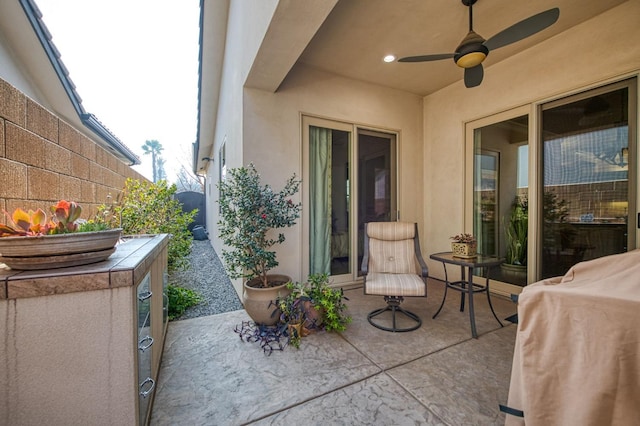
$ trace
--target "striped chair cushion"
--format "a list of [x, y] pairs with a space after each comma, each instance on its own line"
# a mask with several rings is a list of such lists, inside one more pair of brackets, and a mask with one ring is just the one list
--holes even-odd
[[372, 295], [397, 296], [426, 296], [426, 285], [419, 276], [411, 273], [407, 274], [400, 274], [380, 273], [372, 272], [366, 276], [365, 294]]
[[416, 269], [415, 262], [414, 240], [415, 234], [415, 224], [406, 222], [374, 222], [367, 225], [367, 234], [369, 238], [369, 272], [392, 273], [398, 274], [415, 273]]
[[369, 272], [400, 274], [416, 273], [414, 243], [413, 239], [409, 239], [397, 241], [383, 241], [370, 238], [369, 243]]
[[370, 238], [379, 240], [390, 241], [413, 239], [415, 236], [415, 224], [408, 222], [372, 222], [367, 224], [367, 233]]

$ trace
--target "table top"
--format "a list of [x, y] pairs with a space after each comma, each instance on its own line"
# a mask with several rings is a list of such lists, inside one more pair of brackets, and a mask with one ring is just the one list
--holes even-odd
[[497, 266], [503, 263], [504, 259], [493, 256], [488, 256], [480, 254], [472, 258], [464, 258], [453, 256], [453, 252], [441, 252], [429, 255], [431, 259], [455, 265], [471, 267], [486, 267]]

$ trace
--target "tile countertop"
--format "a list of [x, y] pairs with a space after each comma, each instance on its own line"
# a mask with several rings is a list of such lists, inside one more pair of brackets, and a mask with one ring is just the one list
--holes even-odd
[[81, 266], [53, 269], [26, 271], [12, 270], [0, 262], [0, 299], [13, 299], [107, 289], [134, 285], [139, 282], [150, 267], [153, 261], [166, 246], [170, 238], [168, 234], [125, 236], [116, 246], [116, 251], [105, 261]]

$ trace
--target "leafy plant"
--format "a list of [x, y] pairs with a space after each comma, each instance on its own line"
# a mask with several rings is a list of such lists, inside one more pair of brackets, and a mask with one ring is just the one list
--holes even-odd
[[60, 200], [55, 206], [51, 206], [50, 209], [56, 223], [56, 229], [57, 233], [75, 232], [78, 228], [78, 224], [74, 222], [79, 219], [82, 211], [82, 208], [76, 203], [72, 201], [68, 202], [64, 200]]
[[460, 243], [476, 243], [476, 238], [471, 234], [466, 233], [462, 233], [451, 237], [450, 238], [453, 242]]
[[301, 181], [296, 178], [295, 174], [286, 181], [284, 188], [280, 191], [274, 191], [270, 185], [261, 185], [260, 176], [252, 163], [250, 166], [231, 169], [227, 178], [218, 185], [220, 191], [219, 206], [220, 204], [219, 236], [228, 249], [223, 249], [222, 256], [231, 278], [243, 278], [250, 279], [259, 277], [263, 288], [268, 286], [267, 272], [278, 265], [275, 251], [269, 250], [275, 245], [285, 241], [284, 233], [279, 233], [275, 237], [270, 230], [293, 226], [299, 217], [301, 204], [292, 202], [291, 197], [299, 191]]
[[[292, 293], [284, 297], [279, 297], [275, 303], [276, 309], [274, 313], [279, 313], [279, 327], [282, 332], [287, 334], [289, 343], [299, 349], [301, 338], [306, 334], [303, 330], [306, 314], [304, 304], [304, 300]], [[293, 283], [288, 283], [290, 289]]]
[[[346, 330], [346, 325], [351, 322], [351, 318], [345, 313], [347, 307], [344, 301], [347, 300], [342, 289], [331, 288], [328, 284], [329, 279], [327, 274], [310, 274], [306, 283], [290, 283], [286, 286], [291, 290], [291, 294], [285, 299], [288, 303], [284, 306], [288, 309], [295, 308], [294, 313], [299, 317], [295, 317], [289, 314], [281, 316], [281, 321], [286, 321], [290, 317], [298, 320], [300, 315], [304, 319], [311, 316], [309, 311], [312, 307], [322, 314], [317, 324], [318, 328], [323, 328], [327, 331], [342, 331]], [[303, 303], [293, 304], [298, 301]]]
[[128, 178], [124, 190], [114, 204], [100, 206], [96, 221], [123, 228], [124, 234], [151, 234], [166, 233], [172, 235], [168, 245], [168, 266], [170, 271], [178, 270], [187, 267], [189, 263], [188, 256], [191, 252], [192, 236], [188, 229], [188, 225], [193, 221], [198, 209], [188, 212], [183, 212], [180, 203], [173, 198], [177, 190], [175, 185], [168, 186], [167, 182], [163, 180], [156, 183]]
[[46, 214], [41, 208], [34, 211], [30, 210], [26, 212], [18, 207], [11, 216], [7, 211], [3, 211], [7, 219], [7, 224], [0, 224], [0, 236], [30, 236], [51, 234], [56, 225], [47, 220]]
[[[285, 324], [296, 324], [301, 323], [305, 320], [306, 314], [303, 303], [304, 300], [300, 298], [298, 294], [293, 292], [286, 296], [278, 298], [275, 303], [276, 308], [275, 312], [280, 312], [279, 322]], [[288, 283], [287, 287], [292, 289], [292, 283]]]
[[104, 223], [94, 222], [96, 221], [90, 220], [89, 221], [83, 222], [78, 224], [78, 232], [94, 232], [106, 230], [110, 229], [108, 225]]
[[50, 219], [47, 218], [47, 214], [41, 209], [25, 211], [18, 208], [10, 215], [6, 210], [4, 213], [7, 219], [7, 224], [0, 224], [0, 237], [13, 236], [31, 236], [69, 233], [78, 231], [78, 221], [82, 212], [82, 208], [76, 202], [72, 201], [60, 200], [58, 203], [50, 207], [51, 215]]
[[187, 308], [194, 306], [202, 302], [201, 296], [196, 292], [190, 289], [178, 286], [168, 285], [167, 288], [167, 294], [169, 303], [168, 306], [168, 317], [170, 321], [181, 316], [185, 312]]
[[346, 326], [353, 320], [345, 312], [347, 307], [344, 301], [348, 299], [344, 296], [344, 292], [342, 288], [338, 289], [328, 286], [328, 274], [313, 274], [308, 277], [308, 292], [311, 302], [314, 307], [322, 312], [322, 326], [328, 331], [337, 331], [341, 332], [346, 330]]
[[505, 226], [506, 243], [507, 245], [505, 264], [526, 266], [527, 260], [528, 230], [528, 201], [526, 197], [516, 196], [512, 205], [509, 219]]

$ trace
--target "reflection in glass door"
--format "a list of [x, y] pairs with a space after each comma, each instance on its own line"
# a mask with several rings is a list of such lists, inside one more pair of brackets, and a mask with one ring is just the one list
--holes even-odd
[[635, 125], [630, 119], [630, 107], [636, 103], [630, 101], [630, 95], [635, 92], [634, 86], [627, 82], [542, 106], [542, 159], [543, 165], [541, 278], [563, 275], [572, 266], [581, 261], [624, 252], [634, 245], [634, 219], [629, 224], [629, 216], [635, 219], [635, 202], [630, 185], [630, 172], [634, 166], [630, 152], [635, 152], [635, 146], [631, 143]]
[[358, 269], [360, 270], [362, 255], [363, 257], [364, 224], [370, 222], [397, 221], [396, 198], [396, 181], [395, 158], [396, 152], [395, 135], [359, 129], [358, 134]]
[[491, 278], [522, 287], [527, 284], [528, 209], [528, 116], [524, 115], [474, 129], [473, 135], [474, 153], [473, 197], [473, 233], [478, 240], [478, 251], [483, 254], [501, 257], [506, 260], [499, 270], [492, 271]]

